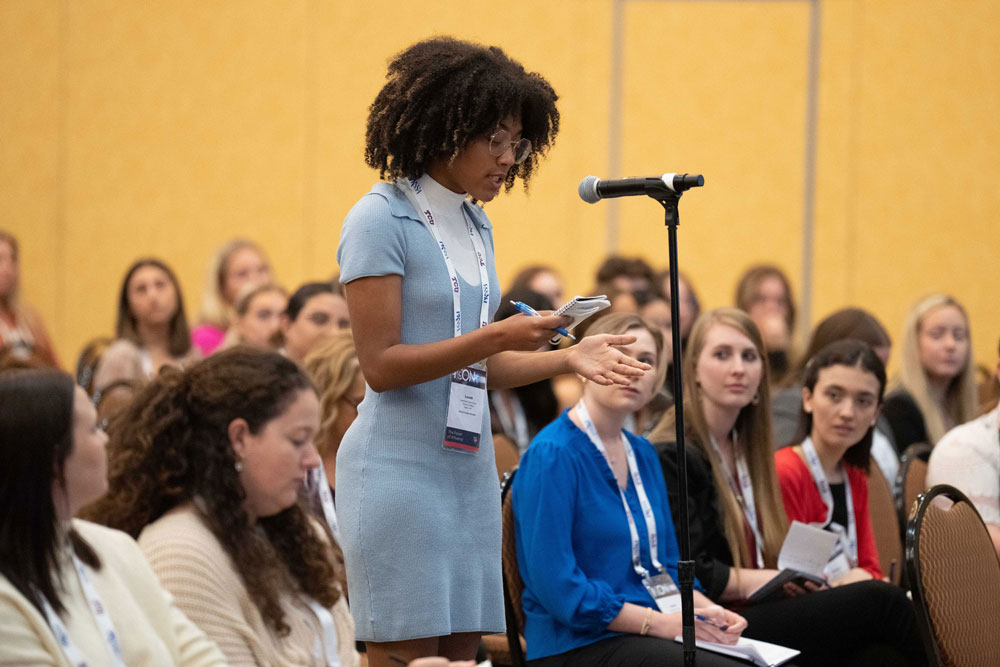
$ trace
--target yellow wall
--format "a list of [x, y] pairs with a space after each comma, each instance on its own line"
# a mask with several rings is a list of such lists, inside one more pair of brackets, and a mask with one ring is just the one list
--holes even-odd
[[[141, 255], [160, 255], [178, 270], [191, 318], [197, 310], [206, 264], [215, 246], [236, 235], [254, 238], [268, 248], [280, 279], [289, 286], [333, 273], [340, 220], [375, 177], [362, 163], [364, 119], [392, 54], [421, 37], [444, 33], [498, 45], [550, 79], [561, 96], [562, 133], [527, 196], [519, 190], [491, 204], [502, 282], [527, 262], [549, 261], [565, 273], [571, 293], [589, 289], [593, 271], [605, 253], [606, 202], [590, 207], [576, 198], [576, 185], [583, 175], [617, 176], [687, 171], [704, 173], [707, 186], [682, 200], [681, 261], [708, 307], [729, 303], [737, 274], [752, 261], [776, 261], [800, 283], [809, 2], [620, 2], [624, 20], [621, 174], [608, 174], [613, 0], [516, 0], [501, 6], [480, 0], [427, 3], [296, 0], [175, 0], [165, 3], [118, 0], [0, 0], [0, 226], [21, 237], [24, 292], [48, 320], [64, 363], [71, 364], [83, 342], [111, 330], [116, 290], [128, 262]], [[1000, 4], [986, 0], [829, 0], [823, 3], [819, 95], [813, 320], [844, 304], [865, 305], [881, 317], [897, 341], [908, 304], [928, 291], [949, 290], [969, 306], [977, 359], [994, 363], [1000, 311], [991, 307], [998, 284], [992, 259], [1000, 234], [990, 215], [1000, 205], [1000, 126], [995, 119], [1000, 108]], [[621, 203], [620, 249], [664, 266], [666, 237], [657, 204], [635, 199]]]

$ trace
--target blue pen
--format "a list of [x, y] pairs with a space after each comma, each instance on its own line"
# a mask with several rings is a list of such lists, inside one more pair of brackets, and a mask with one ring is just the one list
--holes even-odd
[[[528, 316], [541, 317], [541, 315], [530, 306], [520, 301], [511, 301], [510, 303], [521, 313]], [[572, 340], [576, 340], [576, 337], [571, 334], [565, 329], [560, 327], [556, 327], [555, 331], [564, 336], [571, 338]]]
[[698, 620], [719, 628], [720, 630], [724, 631], [728, 630], [729, 625], [721, 626], [716, 622], [709, 618], [703, 615], [699, 614], [695, 614], [695, 618]]

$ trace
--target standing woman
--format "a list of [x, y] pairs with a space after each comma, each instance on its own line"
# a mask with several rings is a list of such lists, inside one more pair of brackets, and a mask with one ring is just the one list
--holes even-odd
[[98, 428], [96, 411], [85, 392], [65, 373], [49, 370], [12, 372], [0, 376], [0, 498], [0, 644], [0, 665], [122, 665], [150, 667], [225, 665], [220, 651], [181, 613], [163, 589], [136, 543], [124, 533], [72, 518], [81, 507], [100, 498], [108, 488], [105, 433]]
[[390, 61], [387, 82], [370, 108], [365, 161], [385, 178], [354, 206], [344, 223], [338, 257], [361, 367], [368, 386], [358, 417], [342, 440], [337, 462], [337, 503], [353, 614], [373, 667], [396, 665], [391, 654], [407, 659], [438, 654], [453, 659], [472, 659], [482, 634], [504, 629], [500, 559], [500, 504], [485, 395], [487, 366], [490, 388], [518, 386], [572, 370], [603, 384], [624, 383], [648, 369], [611, 346], [632, 342], [632, 336], [595, 336], [566, 350], [525, 354], [541, 347], [568, 318], [518, 316], [490, 323], [501, 298], [494, 266], [492, 226], [477, 202], [488, 202], [520, 179], [527, 181], [555, 137], [559, 121], [554, 90], [540, 75], [527, 72], [500, 49], [437, 37], [409, 47]]
[[885, 401], [883, 411], [892, 429], [896, 446], [901, 453], [911, 443], [926, 442], [934, 446], [949, 429], [975, 418], [977, 396], [974, 365], [972, 361], [969, 320], [965, 309], [952, 297], [939, 294], [926, 297], [916, 303], [907, 317], [902, 345], [902, 358], [899, 372]]
[[796, 446], [779, 450], [774, 459], [788, 518], [830, 529], [839, 534], [837, 556], [827, 568], [827, 575], [833, 585], [882, 577], [869, 513], [867, 476], [874, 429], [886, 382], [884, 367], [878, 357], [866, 343], [848, 338], [828, 345], [811, 358], [805, 367], [802, 391], [803, 404]]
[[120, 290], [116, 326], [116, 340], [103, 356], [95, 372], [94, 387], [96, 394], [115, 382], [124, 381], [136, 386], [155, 376], [164, 365], [183, 366], [198, 359], [198, 353], [191, 343], [179, 284], [172, 270], [161, 260], [146, 257], [135, 262], [127, 271]]
[[51, 367], [59, 367], [59, 363], [45, 327], [39, 315], [19, 299], [19, 247], [16, 237], [0, 229], [0, 365], [8, 358]]

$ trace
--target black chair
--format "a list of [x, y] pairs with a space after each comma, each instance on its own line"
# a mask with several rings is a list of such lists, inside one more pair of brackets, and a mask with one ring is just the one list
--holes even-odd
[[908, 522], [906, 534], [906, 566], [921, 633], [930, 664], [945, 667], [964, 667], [995, 665], [1000, 658], [1000, 564], [985, 525], [972, 503], [962, 492], [948, 485], [939, 485], [920, 495]]

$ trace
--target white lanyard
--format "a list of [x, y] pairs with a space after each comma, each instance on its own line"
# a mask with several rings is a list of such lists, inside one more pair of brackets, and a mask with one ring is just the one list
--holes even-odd
[[[827, 507], [827, 516], [821, 527], [825, 527], [831, 524], [834, 508], [834, 502], [831, 489], [814, 446], [810, 437], [806, 437], [801, 446], [807, 463], [822, 500]], [[847, 530], [845, 550], [853, 568], [858, 562], [857, 533], [852, 494], [848, 474], [842, 463], [840, 465], [843, 474], [848, 524]], [[842, 532], [838, 531], [842, 542], [845, 538]]]
[[[124, 667], [119, 640], [106, 608], [90, 581], [83, 564], [73, 553], [72, 560], [83, 591], [101, 634], [108, 646], [112, 660], [111, 664], [117, 667]], [[74, 667], [84, 667], [88, 665], [86, 657], [70, 638], [66, 627], [46, 598], [40, 595], [47, 620], [65, 655]]]
[[529, 443], [529, 432], [524, 409], [516, 395], [509, 394], [510, 401], [506, 401], [504, 396], [500, 393], [506, 390], [492, 391], [490, 397], [505, 433], [514, 440], [520, 450], [524, 451]]
[[[438, 244], [448, 271], [452, 288], [454, 311], [454, 337], [462, 336], [462, 320], [460, 286], [458, 275], [445, 245], [440, 236], [428, 199], [423, 191], [418, 179], [399, 179], [397, 183], [402, 183], [413, 195], [419, 205], [421, 215]], [[486, 266], [484, 246], [480, 237], [465, 213], [463, 203], [462, 208], [464, 220], [478, 260], [482, 294], [479, 328], [484, 327], [489, 323], [489, 300], [490, 295], [489, 276]]]
[[[630, 475], [636, 490], [648, 533], [650, 550], [650, 559], [653, 566], [661, 573], [666, 571], [657, 558], [657, 529], [652, 508], [642, 482], [634, 452], [628, 439], [623, 432], [621, 437], [628, 463]], [[640, 555], [640, 544], [636, 526], [623, 489], [619, 485], [618, 488], [629, 525], [632, 546], [632, 558], [634, 570], [644, 580], [649, 577], [649, 573], [642, 565]], [[588, 437], [604, 458], [610, 470], [611, 466], [606, 450], [582, 398], [576, 406], [577, 415]]]
[[[322, 651], [325, 657], [324, 663], [329, 667], [340, 667], [338, 640], [333, 617], [330, 611], [314, 600], [310, 598], [306, 598], [307, 603], [320, 623], [322, 636]], [[314, 654], [319, 658], [319, 651], [314, 649]]]
[[711, 443], [719, 459], [728, 482], [736, 497], [738, 503], [753, 534], [756, 548], [756, 562], [759, 569], [764, 569], [764, 562], [762, 550], [763, 544], [763, 538], [759, 528], [752, 482], [745, 457], [738, 449], [735, 429], [732, 434], [734, 459], [736, 464], [739, 489], [734, 485], [732, 473], [714, 436], [710, 436]]
[[141, 348], [139, 351], [141, 370], [146, 378], [152, 378], [154, 374], [153, 371], [153, 365], [150, 353], [147, 349]]
[[340, 544], [341, 540], [332, 494], [330, 490], [323, 463], [320, 461], [319, 466], [309, 471], [306, 481], [307, 489], [317, 497], [325, 519], [336, 541]]

